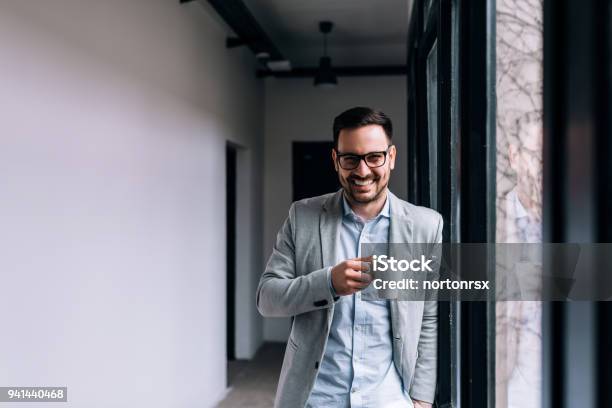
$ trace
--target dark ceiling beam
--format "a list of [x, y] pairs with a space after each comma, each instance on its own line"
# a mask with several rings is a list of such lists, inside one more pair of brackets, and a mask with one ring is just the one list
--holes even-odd
[[[346, 77], [353, 76], [397, 76], [406, 75], [408, 71], [407, 66], [350, 66], [348, 67], [333, 67], [333, 70], [336, 76], [342, 76]], [[318, 71], [318, 67], [296, 67], [290, 71], [274, 72], [266, 70], [257, 70], [257, 77], [262, 78], [268, 77], [285, 78], [307, 78], [314, 77]]]
[[[234, 32], [238, 38], [256, 54], [264, 52], [269, 54], [269, 60], [284, 60], [283, 56], [253, 16], [242, 0], [208, 0], [208, 2], [226, 23]], [[231, 45], [237, 45], [236, 40], [230, 40]]]

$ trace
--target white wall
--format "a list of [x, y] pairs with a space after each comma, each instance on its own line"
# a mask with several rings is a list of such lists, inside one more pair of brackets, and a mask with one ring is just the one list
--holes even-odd
[[[239, 216], [260, 219], [262, 178], [260, 170], [263, 120], [263, 84], [255, 79], [252, 53], [245, 49], [225, 50], [225, 28], [197, 3], [181, 6], [178, 0], [37, 0], [0, 2], [0, 79], [0, 295], [0, 385], [31, 385], [68, 386], [69, 407], [208, 407], [221, 398], [225, 390], [225, 148], [226, 139], [242, 146], [239, 160], [249, 166], [238, 175], [250, 207], [239, 207]], [[240, 333], [239, 355], [252, 355], [262, 335], [253, 306], [255, 285], [261, 271], [261, 225], [257, 222], [241, 229], [243, 257], [238, 260], [240, 281], [252, 286], [239, 288], [251, 310], [238, 325], [249, 333]], [[36, 407], [56, 406], [37, 402]]]
[[[340, 77], [338, 87], [328, 90], [316, 89], [312, 84], [312, 79], [266, 79], [265, 125], [264, 208], [264, 258], [269, 256], [278, 230], [286, 217], [292, 200], [292, 187], [291, 142], [296, 141], [311, 141], [332, 140], [332, 129], [333, 119], [344, 110], [356, 106], [367, 106], [380, 109], [391, 117], [394, 127], [394, 143], [397, 147], [398, 153], [396, 168], [391, 177], [390, 189], [401, 198], [407, 199], [407, 178], [406, 81], [404, 77], [358, 77], [350, 78]], [[286, 341], [289, 329], [289, 319], [264, 319], [264, 339], [276, 341]]]

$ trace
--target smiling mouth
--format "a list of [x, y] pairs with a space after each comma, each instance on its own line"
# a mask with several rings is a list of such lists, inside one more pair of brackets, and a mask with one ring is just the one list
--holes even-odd
[[350, 180], [351, 184], [362, 187], [367, 186], [368, 186], [374, 183], [374, 180], [372, 179], [360, 180], [354, 179], [352, 179]]

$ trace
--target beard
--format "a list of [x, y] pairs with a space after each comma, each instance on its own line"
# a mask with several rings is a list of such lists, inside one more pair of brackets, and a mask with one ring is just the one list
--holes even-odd
[[[340, 181], [344, 191], [345, 195], [350, 202], [365, 204], [376, 201], [378, 199], [384, 194], [388, 184], [388, 179], [380, 176], [370, 176], [363, 178], [354, 176], [350, 176], [345, 179], [341, 178]], [[360, 186], [355, 184], [355, 181], [370, 183], [366, 186]]]

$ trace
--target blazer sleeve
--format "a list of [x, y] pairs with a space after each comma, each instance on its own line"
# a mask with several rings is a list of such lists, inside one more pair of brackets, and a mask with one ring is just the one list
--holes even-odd
[[[437, 379], [437, 356], [438, 324], [437, 301], [425, 301], [421, 331], [418, 346], [418, 354], [411, 387], [409, 393], [412, 399], [433, 403], [435, 398], [435, 394]], [[443, 221], [442, 217], [438, 213], [438, 220], [437, 229], [434, 242], [438, 244], [442, 243], [442, 237]]]
[[259, 312], [266, 317], [289, 317], [319, 309], [330, 307], [336, 299], [332, 294], [329, 282], [329, 267], [322, 268], [301, 276], [296, 276], [295, 263], [295, 236], [294, 232], [296, 216], [295, 203], [289, 209], [289, 215], [278, 233], [275, 245], [264, 272], [261, 276], [257, 290], [256, 301]]

